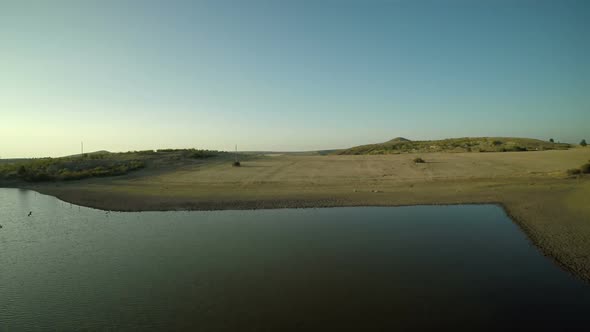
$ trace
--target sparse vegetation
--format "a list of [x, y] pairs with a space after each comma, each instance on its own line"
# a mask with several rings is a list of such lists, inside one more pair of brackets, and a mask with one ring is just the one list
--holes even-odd
[[414, 163], [425, 163], [425, 160], [419, 157], [415, 158], [413, 160]]
[[134, 151], [119, 153], [99, 152], [59, 158], [46, 158], [23, 160], [11, 163], [0, 164], [0, 180], [23, 180], [29, 182], [58, 181], [68, 181], [88, 178], [114, 176], [123, 175], [143, 168], [150, 164], [159, 164], [167, 162], [173, 162], [184, 159], [199, 159], [212, 157], [218, 155], [217, 151], [190, 149], [165, 149], [154, 151], [155, 150]]
[[186, 150], [185, 156], [189, 158], [196, 159], [208, 158], [217, 155], [217, 151], [204, 150], [188, 149], [190, 150]]
[[586, 174], [590, 174], [590, 159], [589, 162], [583, 165], [579, 168], [576, 168], [567, 170], [567, 174], [571, 176], [574, 175]]
[[363, 145], [336, 152], [339, 154], [348, 155], [381, 154], [417, 153], [432, 152], [470, 152], [474, 151], [485, 152], [507, 152], [530, 151], [552, 150], [559, 149], [567, 149], [571, 146], [569, 144], [551, 143], [541, 140], [522, 138], [482, 137], [476, 138], [458, 138], [428, 141], [411, 141], [404, 138], [397, 138], [384, 143]]
[[11, 164], [0, 165], [0, 178], [15, 179], [20, 179], [29, 182], [35, 182], [65, 180], [75, 180], [92, 177], [97, 177], [121, 175], [145, 167], [145, 162], [138, 160], [130, 160], [98, 159], [86, 156], [81, 157], [51, 158], [36, 159], [28, 161]]
[[529, 150], [525, 147], [520, 146], [516, 145], [511, 145], [513, 146], [510, 146], [502, 148], [502, 152], [514, 152], [523, 151], [527, 151]]

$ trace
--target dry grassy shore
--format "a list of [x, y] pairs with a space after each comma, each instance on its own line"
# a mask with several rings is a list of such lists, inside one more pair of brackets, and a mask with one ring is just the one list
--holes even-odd
[[191, 209], [205, 210], [218, 209], [289, 208], [352, 206], [390, 206], [424, 204], [500, 203], [541, 250], [578, 277], [590, 281], [590, 177], [568, 178], [564, 172], [568, 169], [578, 167], [590, 159], [590, 148], [575, 148], [569, 150], [528, 152], [486, 153], [437, 153], [421, 154], [427, 163], [417, 165], [411, 161], [419, 155], [410, 154], [362, 156], [346, 155], [260, 155], [242, 163], [243, 167], [232, 167], [228, 158], [214, 158], [196, 164], [155, 171], [147, 169], [120, 177], [92, 179], [75, 182], [66, 182], [26, 185], [31, 189], [80, 205], [110, 210], [133, 211]]

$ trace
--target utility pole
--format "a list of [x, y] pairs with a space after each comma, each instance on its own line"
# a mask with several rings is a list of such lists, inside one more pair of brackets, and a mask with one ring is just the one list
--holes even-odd
[[235, 161], [237, 164], [238, 160], [237, 147], [237, 143], [235, 146]]
[[84, 153], [83, 150], [84, 152], [83, 147], [83, 141], [81, 141], [81, 152], [82, 156]]

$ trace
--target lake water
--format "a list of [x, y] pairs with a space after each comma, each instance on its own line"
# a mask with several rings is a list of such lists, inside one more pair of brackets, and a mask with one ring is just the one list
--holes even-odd
[[0, 188], [0, 302], [0, 331], [40, 330], [166, 330], [235, 331], [384, 330], [418, 328], [489, 330], [583, 330], [590, 325], [590, 286], [563, 271], [531, 245], [527, 238], [499, 207], [491, 205], [341, 208], [240, 211], [111, 213], [77, 206], [31, 191]]

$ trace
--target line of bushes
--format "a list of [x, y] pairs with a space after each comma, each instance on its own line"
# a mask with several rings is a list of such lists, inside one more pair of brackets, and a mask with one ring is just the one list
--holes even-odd
[[188, 149], [185, 154], [186, 157], [194, 159], [199, 159], [212, 157], [217, 155], [217, 151], [206, 150]]
[[48, 158], [38, 159], [19, 163], [0, 165], [0, 178], [13, 179], [20, 179], [29, 182], [55, 181], [62, 180], [68, 181], [94, 177], [100, 177], [122, 175], [134, 170], [137, 170], [145, 167], [145, 162], [138, 160], [106, 160], [82, 157], [83, 158]]
[[156, 150], [156, 153], [170, 153], [175, 152], [180, 153], [183, 157], [196, 159], [207, 158], [215, 156], [218, 154], [218, 151], [210, 150], [204, 150], [191, 148], [189, 149], [160, 149]]
[[102, 177], [123, 175], [128, 173], [128, 172], [144, 168], [146, 163], [134, 160], [127, 163], [113, 166], [109, 168], [108, 167], [100, 166], [94, 168], [82, 170], [75, 171], [71, 171], [67, 169], [61, 170], [58, 176], [58, 179], [67, 181], [72, 180], [76, 180], [93, 177]]
[[129, 151], [122, 154], [136, 154], [142, 156], [156, 156], [160, 154], [171, 154], [176, 153], [174, 156], [182, 158], [182, 157], [195, 159], [206, 158], [215, 156], [219, 154], [219, 152], [214, 150], [204, 150], [191, 148], [187, 149], [173, 149], [170, 148], [166, 149], [149, 150], [133, 151]]

